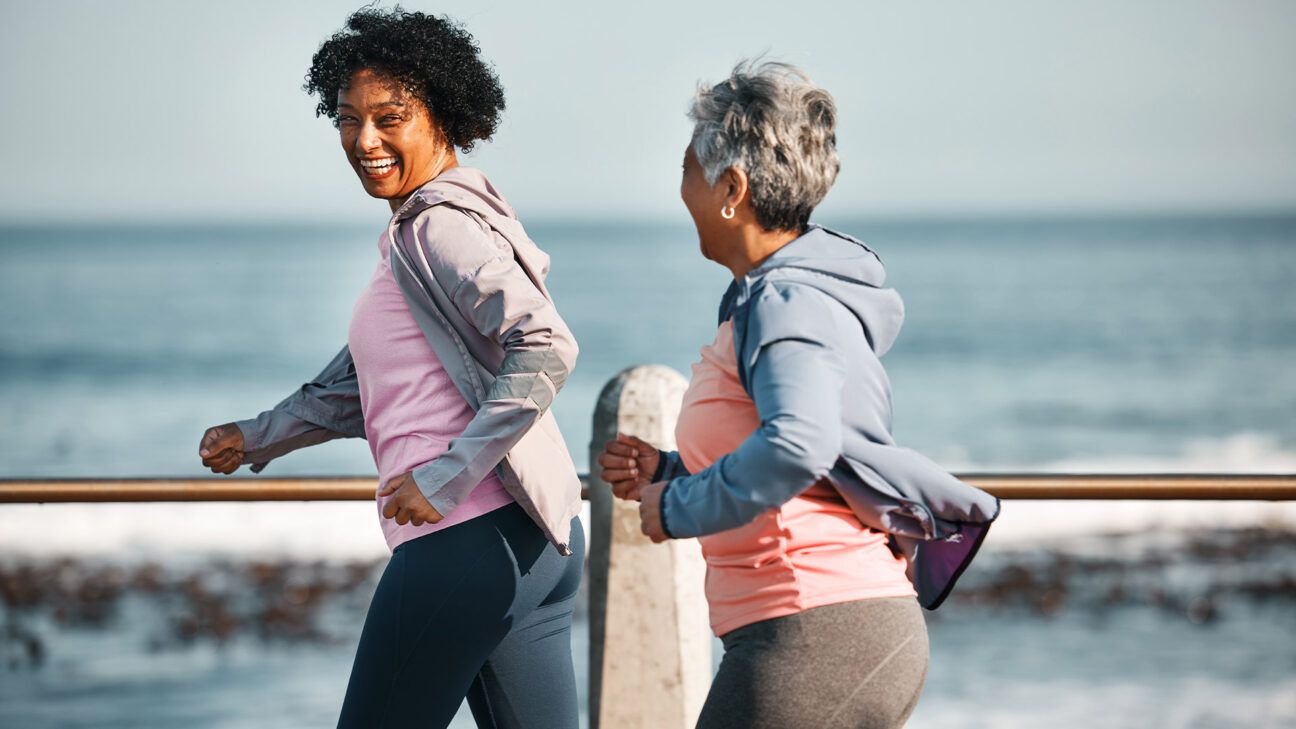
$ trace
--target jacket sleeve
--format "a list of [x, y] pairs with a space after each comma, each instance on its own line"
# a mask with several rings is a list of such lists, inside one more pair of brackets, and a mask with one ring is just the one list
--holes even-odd
[[780, 505], [806, 489], [833, 468], [842, 449], [842, 398], [845, 364], [839, 350], [832, 346], [833, 329], [846, 325], [844, 308], [816, 292], [800, 291], [791, 296], [776, 294], [754, 303], [750, 315], [756, 338], [748, 388], [760, 416], [760, 426], [736, 449], [697, 474], [671, 480], [662, 495], [662, 517], [668, 535], [678, 538], [695, 537], [735, 528], [751, 521], [761, 512]]
[[[473, 488], [487, 477], [547, 410], [575, 365], [578, 349], [576, 340], [551, 301], [513, 257], [511, 248], [498, 245], [489, 232], [467, 214], [441, 205], [432, 209], [420, 231], [418, 245], [429, 245], [429, 236], [453, 242], [456, 258], [470, 249], [482, 257], [447, 281], [445, 271], [423, 271], [437, 280], [459, 312], [479, 333], [498, 342], [505, 354], [493, 381], [463, 433], [451, 441], [446, 452], [437, 458], [413, 469], [413, 477], [421, 492], [439, 513], [446, 516], [465, 500]], [[428, 261], [445, 261], [445, 252], [433, 252]]]
[[295, 450], [342, 437], [365, 437], [364, 425], [354, 364], [348, 348], [344, 346], [317, 376], [269, 410], [263, 412], [254, 418], [234, 422], [244, 436], [244, 462], [251, 463], [251, 472], [258, 473], [272, 460]]

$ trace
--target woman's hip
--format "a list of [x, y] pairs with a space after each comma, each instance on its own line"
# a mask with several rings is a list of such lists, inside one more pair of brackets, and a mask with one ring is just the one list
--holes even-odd
[[792, 726], [889, 728], [900, 726], [913, 710], [926, 677], [928, 661], [928, 636], [921, 608], [914, 597], [883, 597], [832, 604], [746, 625], [721, 636], [726, 652], [698, 724], [700, 729], [748, 728]]
[[562, 597], [574, 596], [582, 572], [584, 553], [583, 529], [578, 518], [572, 520], [573, 554], [564, 558], [518, 503], [514, 502], [445, 529], [424, 535], [400, 544], [393, 553], [393, 561], [399, 553], [404, 559], [404, 572], [427, 584], [453, 580], [469, 572], [490, 572], [488, 580], [475, 579], [470, 582], [489, 587], [488, 594], [479, 596], [489, 602], [508, 602], [507, 608], [529, 607], [552, 602], [552, 592], [562, 593]]

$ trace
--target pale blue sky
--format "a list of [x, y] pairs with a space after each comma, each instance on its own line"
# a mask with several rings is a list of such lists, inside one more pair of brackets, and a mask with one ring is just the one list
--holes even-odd
[[[677, 194], [679, 158], [690, 129], [683, 112], [698, 80], [719, 80], [738, 58], [763, 51], [802, 66], [839, 101], [842, 175], [821, 210], [834, 215], [1269, 210], [1296, 210], [1296, 2], [812, 2], [456, 2], [404, 2], [405, 7], [451, 15], [467, 24], [504, 82], [509, 107], [497, 138], [466, 161], [485, 170], [529, 218], [628, 217], [686, 222]], [[365, 196], [337, 146], [336, 132], [299, 88], [311, 54], [360, 2], [56, 2], [0, 4], [0, 156], [0, 220], [135, 219], [368, 219], [385, 216], [385, 205]]]

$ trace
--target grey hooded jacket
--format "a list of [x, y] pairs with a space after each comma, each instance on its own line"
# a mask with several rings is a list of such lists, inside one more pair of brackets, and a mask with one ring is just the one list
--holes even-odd
[[732, 318], [739, 378], [756, 405], [762, 425], [737, 448], [698, 474], [688, 474], [677, 453], [665, 453], [654, 480], [669, 480], [662, 501], [663, 526], [672, 537], [696, 537], [741, 526], [768, 508], [779, 506], [821, 478], [832, 483], [864, 525], [890, 534], [892, 546], [905, 556], [920, 603], [930, 610], [939, 606], [974, 556], [1000, 509], [999, 499], [958, 480], [921, 454], [895, 445], [891, 435], [892, 407], [889, 382], [879, 359], [893, 344], [903, 320], [903, 302], [894, 290], [881, 288], [885, 272], [878, 256], [855, 238], [814, 225], [729, 288], [721, 302], [719, 322]]
[[[476, 413], [443, 455], [413, 470], [416, 486], [438, 512], [448, 516], [491, 471], [564, 555], [570, 554], [570, 522], [582, 509], [579, 477], [549, 407], [574, 366], [578, 350], [575, 339], [557, 311], [545, 287], [549, 258], [527, 236], [512, 209], [479, 170], [456, 166], [422, 186], [393, 214], [389, 224], [391, 268], [412, 314], [454, 384]], [[272, 459], [296, 449], [340, 437], [366, 437], [355, 367], [347, 346], [314, 378], [257, 418], [236, 422], [245, 437], [245, 459], [259, 473]]]

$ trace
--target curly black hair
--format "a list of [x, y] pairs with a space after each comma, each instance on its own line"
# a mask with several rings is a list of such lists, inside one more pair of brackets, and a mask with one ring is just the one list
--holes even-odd
[[338, 92], [347, 86], [355, 72], [367, 68], [395, 80], [426, 105], [440, 124], [450, 144], [468, 153], [477, 140], [489, 140], [497, 129], [505, 103], [502, 87], [492, 68], [479, 57], [479, 49], [471, 35], [454, 21], [417, 12], [407, 12], [397, 5], [388, 11], [366, 6], [348, 17], [345, 28], [324, 42], [314, 56], [303, 89], [319, 96], [316, 116], [327, 116], [338, 126]]

